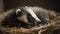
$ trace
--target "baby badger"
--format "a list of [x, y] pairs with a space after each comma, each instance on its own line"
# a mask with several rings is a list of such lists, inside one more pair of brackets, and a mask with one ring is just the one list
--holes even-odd
[[37, 7], [33, 7], [23, 6], [24, 7], [20, 7], [16, 9], [12, 9], [12, 10], [7, 12], [9, 13], [7, 14], [2, 22], [3, 27], [4, 26], [13, 27], [17, 26], [15, 27], [20, 27], [29, 28], [30, 24], [32, 26], [38, 25], [36, 24], [41, 24], [45, 23], [50, 20], [46, 12], [44, 12], [46, 11], [41, 8]]

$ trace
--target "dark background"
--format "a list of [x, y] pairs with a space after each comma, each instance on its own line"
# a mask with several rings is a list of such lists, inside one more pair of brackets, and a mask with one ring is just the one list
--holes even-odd
[[48, 9], [54, 10], [59, 12], [60, 10], [59, 11], [60, 2], [57, 0], [4, 0], [4, 10], [9, 10], [9, 9], [21, 6], [38, 6]]

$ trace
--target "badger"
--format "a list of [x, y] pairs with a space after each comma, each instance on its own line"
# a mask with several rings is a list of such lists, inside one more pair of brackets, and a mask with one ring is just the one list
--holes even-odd
[[45, 11], [45, 10], [39, 7], [34, 7], [26, 6], [22, 6], [24, 7], [19, 7], [15, 9], [13, 9], [7, 12], [9, 13], [5, 16], [3, 22], [2, 20], [2, 25], [4, 26], [15, 27], [13, 26], [20, 27], [28, 28], [29, 25], [33, 25], [46, 23], [46, 22], [50, 20], [49, 17]]

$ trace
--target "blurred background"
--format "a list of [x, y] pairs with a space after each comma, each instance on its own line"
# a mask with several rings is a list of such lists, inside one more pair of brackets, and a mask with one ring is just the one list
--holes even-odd
[[14, 8], [21, 6], [38, 6], [48, 9], [54, 10], [58, 12], [60, 11], [59, 9], [60, 3], [58, 0], [0, 0], [0, 12], [3, 11], [4, 11]]

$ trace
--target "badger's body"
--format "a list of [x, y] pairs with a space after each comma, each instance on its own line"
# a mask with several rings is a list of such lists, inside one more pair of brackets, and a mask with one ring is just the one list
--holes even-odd
[[[20, 14], [16, 14], [16, 9], [12, 9], [12, 11], [8, 11], [8, 15], [7, 14], [3, 21], [2, 21], [4, 23], [1, 25], [6, 26], [6, 25], [10, 27], [13, 27], [16, 26], [16, 27], [26, 27], [27, 28], [29, 25], [35, 25], [35, 24], [38, 24], [36, 23], [38, 21], [38, 22], [43, 24], [43, 23], [46, 23], [49, 20], [49, 17], [44, 9], [38, 7], [27, 7], [27, 9], [25, 7], [23, 7], [24, 10], [23, 11], [25, 11], [26, 10], [27, 11], [27, 14], [23, 14], [24, 12], [21, 14], [21, 13]], [[20, 16], [21, 17], [22, 14], [27, 16], [27, 18], [26, 18], [23, 16], [25, 19], [26, 22], [28, 22], [28, 23], [25, 23], [23, 18], [20, 18], [20, 21], [19, 18], [17, 19], [17, 17], [19, 17]], [[33, 15], [32, 14], [30, 15], [30, 12], [28, 13], [28, 11], [31, 9], [31, 11], [34, 11], [32, 13], [34, 12], [35, 14], [33, 14]], [[22, 9], [20, 7], [18, 8], [17, 9]], [[41, 22], [39, 22], [41, 20]], [[30, 24], [31, 22], [32, 24]], [[25, 9], [24, 8], [25, 8]], [[32, 15], [32, 16], [31, 15]], [[23, 21], [22, 20], [23, 20]]]

